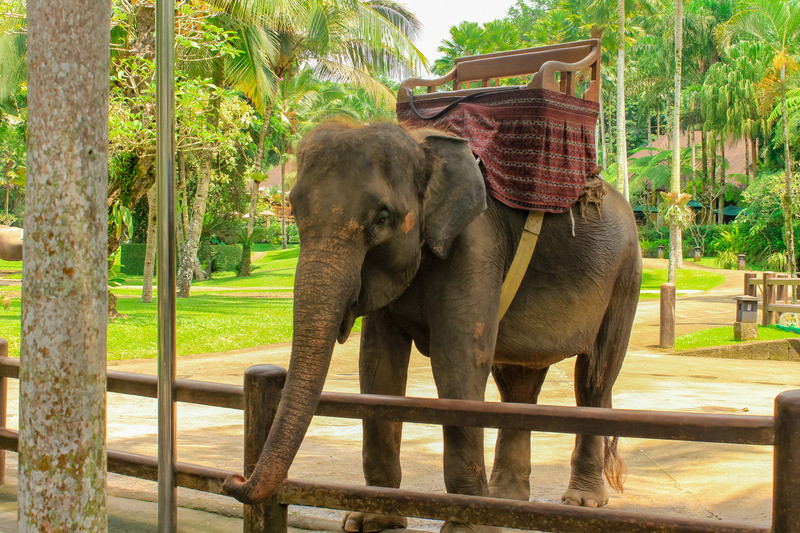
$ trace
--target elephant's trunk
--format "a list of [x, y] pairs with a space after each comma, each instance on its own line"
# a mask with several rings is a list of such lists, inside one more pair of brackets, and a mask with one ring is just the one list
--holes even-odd
[[358, 293], [360, 286], [360, 267], [359, 254], [355, 250], [331, 251], [332, 241], [320, 239], [317, 244], [304, 241], [298, 264], [295, 285], [293, 346], [287, 379], [273, 425], [254, 471], [248, 480], [238, 475], [229, 476], [222, 490], [245, 504], [257, 503], [270, 498], [287, 475], [289, 468], [304, 437], [317, 406], [329, 366], [331, 355], [345, 317], [348, 326], [352, 323], [347, 314]]

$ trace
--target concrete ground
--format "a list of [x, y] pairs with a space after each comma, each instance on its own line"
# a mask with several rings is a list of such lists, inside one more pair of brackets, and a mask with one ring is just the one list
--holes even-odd
[[[615, 509], [734, 521], [768, 527], [771, 513], [772, 448], [623, 438], [619, 449], [629, 471], [624, 494], [613, 495], [608, 507]], [[614, 406], [618, 408], [772, 416], [774, 397], [783, 390], [800, 388], [799, 362], [737, 360], [680, 356], [657, 348], [659, 300], [640, 300], [628, 355], [614, 390]], [[237, 411], [178, 404], [178, 460], [241, 472], [242, 413]], [[357, 421], [315, 418], [290, 473], [290, 478], [345, 483], [361, 483], [361, 430]], [[156, 404], [154, 400], [109, 393], [108, 422], [108, 448], [155, 456], [156, 436]], [[247, 366], [266, 363], [288, 366], [289, 344], [281, 344], [222, 353], [183, 356], [178, 361], [179, 378], [239, 384]], [[404, 468], [403, 489], [443, 492], [441, 429], [430, 425], [405, 424], [402, 457]], [[706, 293], [678, 295], [676, 334], [722, 325], [732, 325], [735, 307], [731, 297], [742, 293], [742, 272], [720, 271], [726, 275], [726, 283]], [[532, 500], [557, 503], [567, 483], [573, 435], [533, 434]], [[155, 517], [155, 483], [110, 475], [110, 531], [154, 531]], [[239, 531], [241, 506], [229, 498], [180, 489], [180, 525], [182, 531]], [[345, 344], [337, 347], [325, 387], [328, 391], [357, 392], [357, 334]], [[540, 398], [541, 404], [574, 405], [571, 359], [552, 366]], [[427, 359], [416, 353], [412, 355], [408, 396], [436, 397]], [[335, 529], [342, 512], [292, 507], [293, 524], [316, 529]], [[0, 493], [0, 532], [16, 531], [13, 519], [14, 491], [11, 486]], [[109, 369], [150, 374], [156, 374], [155, 360], [109, 361]], [[486, 430], [486, 468], [492, 465], [495, 430]], [[16, 390], [10, 390], [9, 427], [17, 427]], [[439, 525], [433, 521], [410, 520], [411, 528], [436, 531]], [[490, 383], [486, 400], [498, 401], [498, 392]], [[9, 475], [16, 475], [15, 454], [9, 454]], [[646, 267], [664, 266], [666, 260], [646, 260]], [[705, 268], [687, 261], [686, 268]]]

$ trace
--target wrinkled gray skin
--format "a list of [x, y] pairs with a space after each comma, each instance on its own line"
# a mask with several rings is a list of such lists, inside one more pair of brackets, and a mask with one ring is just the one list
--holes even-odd
[[[304, 139], [298, 154], [298, 180], [291, 196], [302, 243], [295, 284], [294, 335], [290, 368], [278, 414], [255, 471], [247, 482], [238, 474], [226, 480], [225, 491], [246, 503], [270, 498], [285, 476], [311, 419], [323, 385], [335, 340], [345, 341], [357, 316], [364, 316], [361, 340], [360, 379], [362, 393], [404, 395], [411, 343], [430, 359], [439, 397], [483, 401], [488, 375], [492, 371], [505, 401], [535, 404], [549, 365], [576, 355], [576, 395], [578, 405], [611, 407], [611, 391], [627, 347], [641, 280], [641, 261], [633, 214], [625, 200], [608, 185], [601, 209], [589, 204], [584, 219], [574, 206], [574, 237], [569, 213], [546, 215], [536, 251], [521, 287], [505, 318], [498, 324], [499, 293], [522, 231], [527, 212], [511, 209], [488, 197], [475, 159], [465, 140], [432, 132], [409, 133], [393, 124], [375, 124], [359, 128], [340, 125], [321, 126]], [[444, 427], [444, 473], [447, 492], [529, 499], [530, 432], [504, 430], [499, 433], [492, 477], [487, 481], [483, 457], [483, 430], [475, 428]], [[401, 477], [399, 458], [401, 423], [364, 421], [363, 468], [368, 485], [399, 488]], [[572, 505], [598, 506], [608, 502], [603, 480], [603, 438], [577, 435], [571, 477], [564, 501]], [[404, 517], [351, 513], [344, 519], [345, 530], [367, 532], [405, 525]], [[476, 530], [476, 526], [446, 522], [441, 531]]]
[[22, 261], [23, 240], [22, 242], [23, 229], [4, 225], [0, 225], [0, 259], [7, 261]]

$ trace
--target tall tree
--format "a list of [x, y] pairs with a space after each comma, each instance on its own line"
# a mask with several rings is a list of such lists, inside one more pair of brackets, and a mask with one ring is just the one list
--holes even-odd
[[[391, 0], [355, 0], [348, 2], [321, 0], [285, 5], [281, 8], [264, 0], [242, 3], [232, 0], [218, 0], [218, 4], [245, 29], [265, 24], [263, 32], [245, 31], [245, 35], [259, 35], [253, 42], [259, 43], [262, 61], [245, 61], [236, 76], [228, 76], [228, 83], [256, 87], [252, 93], [263, 102], [264, 125], [260, 135], [254, 168], [246, 242], [250, 242], [257, 207], [258, 179], [261, 175], [261, 157], [278, 82], [287, 82], [308, 66], [318, 78], [339, 81], [345, 81], [365, 89], [377, 100], [394, 98], [392, 92], [380, 82], [378, 75], [389, 72], [406, 76], [425, 62], [410, 40], [419, 32], [420, 23], [412, 13]], [[188, 296], [192, 276], [183, 266], [178, 275], [180, 296]], [[186, 253], [191, 255], [195, 239], [194, 234], [187, 241]], [[257, 54], [244, 54], [256, 58]]]
[[110, 53], [109, 47], [110, 3], [81, 0], [28, 0], [28, 193], [26, 197], [21, 339], [18, 527], [21, 532], [58, 531], [107, 531], [105, 422], [107, 295], [107, 268], [108, 116]]
[[627, 143], [625, 97], [625, 27], [626, 19], [625, 0], [617, 0], [618, 39], [617, 64], [617, 183], [622, 185], [624, 198], [630, 202], [630, 190], [627, 163]]
[[797, 271], [797, 260], [793, 225], [797, 206], [792, 194], [793, 180], [789, 133], [786, 108], [786, 75], [787, 67], [800, 50], [800, 0], [744, 0], [740, 9], [721, 29], [721, 39], [724, 45], [736, 40], [752, 40], [760, 42], [772, 51], [772, 69], [777, 72], [780, 85], [784, 152], [784, 163], [785, 173], [783, 205], [784, 217], [784, 240], [787, 250], [786, 270], [791, 273]]
[[682, 229], [680, 224], [682, 217], [677, 216], [682, 208], [681, 174], [680, 120], [683, 32], [683, 0], [675, 0], [675, 59], [673, 121], [672, 141], [671, 196], [674, 211], [670, 221], [670, 246], [668, 276], [669, 283], [676, 283], [676, 269], [682, 267]]

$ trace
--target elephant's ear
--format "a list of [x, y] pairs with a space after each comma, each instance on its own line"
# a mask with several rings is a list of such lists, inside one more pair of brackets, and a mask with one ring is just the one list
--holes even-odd
[[439, 257], [443, 259], [448, 256], [453, 240], [487, 207], [484, 181], [476, 159], [465, 139], [444, 134], [426, 134], [422, 142], [429, 158], [429, 178], [425, 189], [423, 203], [423, 234], [430, 249]]

